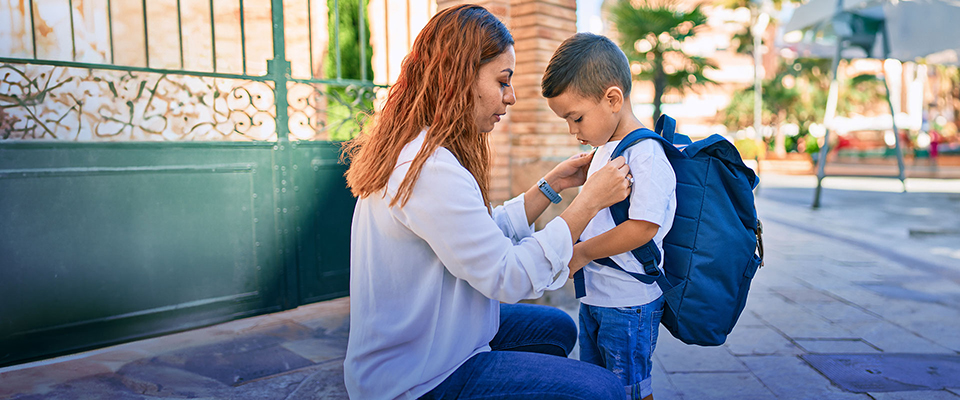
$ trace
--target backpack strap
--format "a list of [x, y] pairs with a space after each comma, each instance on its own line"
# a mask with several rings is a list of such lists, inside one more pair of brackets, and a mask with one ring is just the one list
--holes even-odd
[[[661, 254], [654, 241], [650, 239], [648, 243], [631, 251], [634, 256], [643, 266], [645, 274], [634, 273], [625, 270], [608, 257], [593, 260], [599, 264], [625, 272], [635, 279], [646, 284], [655, 283], [662, 275], [657, 267], [662, 259]], [[672, 149], [673, 145], [660, 135], [648, 129], [642, 128], [630, 133], [623, 138], [611, 154], [611, 159], [621, 156], [626, 149], [646, 139], [655, 139], [661, 141], [661, 145], [669, 145]], [[629, 197], [609, 207], [614, 222], [618, 225], [628, 220]], [[574, 281], [576, 298], [580, 298], [586, 295], [583, 269], [574, 274]], [[657, 125], [658, 130], [662, 129], [661, 125], [665, 116], [668, 123], [667, 127], [671, 130], [671, 138], [675, 124], [672, 118], [662, 115]]]
[[665, 139], [670, 143], [675, 143], [675, 138], [676, 122], [673, 118], [668, 116], [665, 114], [661, 114], [656, 123], [655, 128], [656, 133], [658, 133]]

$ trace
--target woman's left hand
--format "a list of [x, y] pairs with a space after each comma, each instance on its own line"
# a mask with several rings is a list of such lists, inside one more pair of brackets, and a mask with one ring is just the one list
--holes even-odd
[[544, 177], [553, 189], [559, 192], [571, 187], [575, 187], [583, 185], [587, 176], [587, 172], [593, 157], [593, 152], [581, 153], [572, 156], [559, 164]]

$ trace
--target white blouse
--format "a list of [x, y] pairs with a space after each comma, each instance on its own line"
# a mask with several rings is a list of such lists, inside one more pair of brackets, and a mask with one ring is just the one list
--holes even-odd
[[499, 302], [514, 303], [520, 300], [540, 297], [545, 290], [554, 290], [566, 283], [572, 250], [570, 232], [566, 222], [557, 217], [536, 233], [527, 222], [522, 195], [493, 210], [492, 217], [485, 205], [477, 182], [448, 149], [441, 147], [428, 158], [405, 206], [389, 206], [412, 161], [423, 145], [425, 132], [403, 148], [385, 191], [357, 201], [352, 223], [350, 286], [350, 331], [343, 378], [352, 399], [415, 399], [437, 386], [473, 355], [490, 350], [489, 345], [499, 328]]

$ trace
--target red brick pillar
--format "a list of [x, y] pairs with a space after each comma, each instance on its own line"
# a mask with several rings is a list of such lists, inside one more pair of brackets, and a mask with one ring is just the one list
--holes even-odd
[[[510, 133], [511, 143], [510, 172], [511, 194], [516, 195], [526, 190], [559, 162], [578, 152], [579, 148], [577, 141], [569, 135], [566, 123], [553, 113], [542, 96], [540, 83], [545, 69], [553, 53], [563, 40], [576, 33], [576, 0], [512, 0], [510, 10], [510, 28], [516, 43], [517, 67], [513, 81], [517, 96], [517, 102], [510, 110]], [[565, 200], [559, 205], [551, 206], [538, 221], [539, 226], [559, 214], [576, 194], [576, 188], [561, 193]]]

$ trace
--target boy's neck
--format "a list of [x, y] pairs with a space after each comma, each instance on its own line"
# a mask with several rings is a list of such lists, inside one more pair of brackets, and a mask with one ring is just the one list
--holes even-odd
[[614, 132], [608, 142], [621, 140], [628, 134], [637, 129], [646, 128], [634, 114], [630, 102], [625, 102], [620, 111], [620, 119]]

